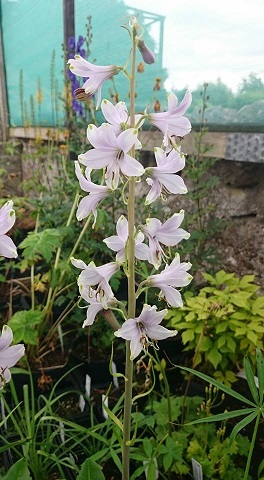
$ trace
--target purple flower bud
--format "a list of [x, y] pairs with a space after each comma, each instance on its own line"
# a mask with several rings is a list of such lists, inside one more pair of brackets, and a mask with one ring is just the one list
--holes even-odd
[[145, 63], [147, 64], [151, 64], [155, 62], [155, 57], [152, 51], [146, 46], [144, 41], [142, 39], [138, 38], [137, 41], [137, 45], [140, 52]]

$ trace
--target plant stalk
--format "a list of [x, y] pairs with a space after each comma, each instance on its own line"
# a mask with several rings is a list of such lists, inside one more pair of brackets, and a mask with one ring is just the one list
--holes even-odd
[[256, 438], [259, 424], [261, 413], [261, 411], [259, 411], [258, 416], [257, 416], [252, 437], [248, 455], [247, 462], [246, 466], [243, 480], [248, 480], [249, 476], [249, 471], [255, 443]]
[[[135, 177], [129, 177], [129, 190], [127, 207], [128, 221], [128, 307], [128, 318], [135, 318], [136, 303], [135, 286], [135, 243], [134, 236], [135, 214]], [[131, 418], [132, 396], [133, 362], [130, 357], [130, 341], [126, 341], [126, 364], [125, 375], [127, 380], [125, 384], [124, 410], [123, 429], [122, 467], [122, 480], [130, 480], [130, 440]], [[135, 126], [135, 82], [136, 60], [136, 40], [137, 28], [134, 24], [132, 32], [132, 61], [130, 85], [130, 124], [132, 128]], [[130, 153], [133, 158], [135, 154], [135, 148], [133, 147]]]

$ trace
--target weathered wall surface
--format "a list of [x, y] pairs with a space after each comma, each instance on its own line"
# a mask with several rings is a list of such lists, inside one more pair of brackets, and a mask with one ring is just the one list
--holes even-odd
[[[216, 175], [219, 179], [219, 185], [211, 193], [208, 201], [216, 206], [214, 214], [217, 218], [225, 220], [225, 226], [221, 232], [211, 239], [210, 244], [216, 248], [222, 260], [221, 267], [227, 271], [236, 273], [238, 275], [253, 274], [264, 292], [264, 173], [264, 163], [260, 163], [240, 161], [234, 161], [218, 159], [208, 175]], [[189, 196], [187, 195], [169, 196], [166, 208], [170, 205], [172, 212], [184, 208], [186, 217], [193, 209]], [[144, 166], [155, 165], [154, 157], [151, 152], [145, 152], [143, 159]], [[193, 186], [183, 170], [182, 174], [189, 191], [193, 190]], [[146, 188], [142, 185], [139, 190]], [[188, 164], [188, 155], [186, 161]]]
[[256, 280], [264, 291], [264, 173], [264, 164], [254, 163], [235, 162], [226, 160], [218, 160], [212, 170], [212, 173], [217, 175], [220, 181], [219, 186], [212, 194], [212, 201], [216, 206], [215, 214], [220, 218], [227, 220], [227, 226], [213, 242], [217, 245], [221, 254], [223, 261], [223, 268], [229, 271], [233, 271], [239, 274], [255, 274]]

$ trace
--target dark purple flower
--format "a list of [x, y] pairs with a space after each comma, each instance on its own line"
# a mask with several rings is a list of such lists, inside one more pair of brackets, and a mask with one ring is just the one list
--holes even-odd
[[79, 35], [77, 43], [77, 50], [81, 48], [84, 42], [84, 40], [83, 36]]
[[68, 41], [68, 46], [69, 50], [75, 50], [75, 41], [74, 37], [70, 37]]

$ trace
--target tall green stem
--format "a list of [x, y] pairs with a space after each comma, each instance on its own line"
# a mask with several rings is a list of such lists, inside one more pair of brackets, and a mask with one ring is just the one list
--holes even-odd
[[[136, 303], [135, 286], [135, 245], [134, 236], [135, 214], [135, 178], [130, 176], [129, 183], [129, 191], [127, 208], [128, 220], [128, 318], [135, 318]], [[125, 386], [124, 413], [123, 428], [122, 472], [122, 480], [129, 480], [130, 476], [130, 436], [131, 418], [132, 396], [133, 362], [130, 358], [130, 341], [126, 341], [126, 370], [125, 375], [127, 379]], [[130, 84], [130, 124], [132, 128], [135, 126], [135, 77], [136, 55], [136, 38], [137, 30], [135, 25], [132, 32], [133, 37], [132, 54], [132, 64]], [[135, 154], [135, 148], [133, 147], [130, 153], [133, 158]]]
[[[31, 290], [31, 309], [34, 310], [35, 308], [35, 292], [34, 285], [35, 267], [34, 262], [33, 262], [30, 269]], [[39, 224], [39, 219], [40, 215], [38, 210], [35, 226], [34, 233], [36, 234], [38, 230]], [[41, 194], [40, 196], [42, 196]]]
[[249, 470], [253, 453], [254, 447], [258, 429], [261, 413], [261, 411], [259, 411], [259, 413], [256, 419], [256, 420], [252, 437], [249, 451], [247, 461], [246, 467], [243, 480], [248, 480]]

